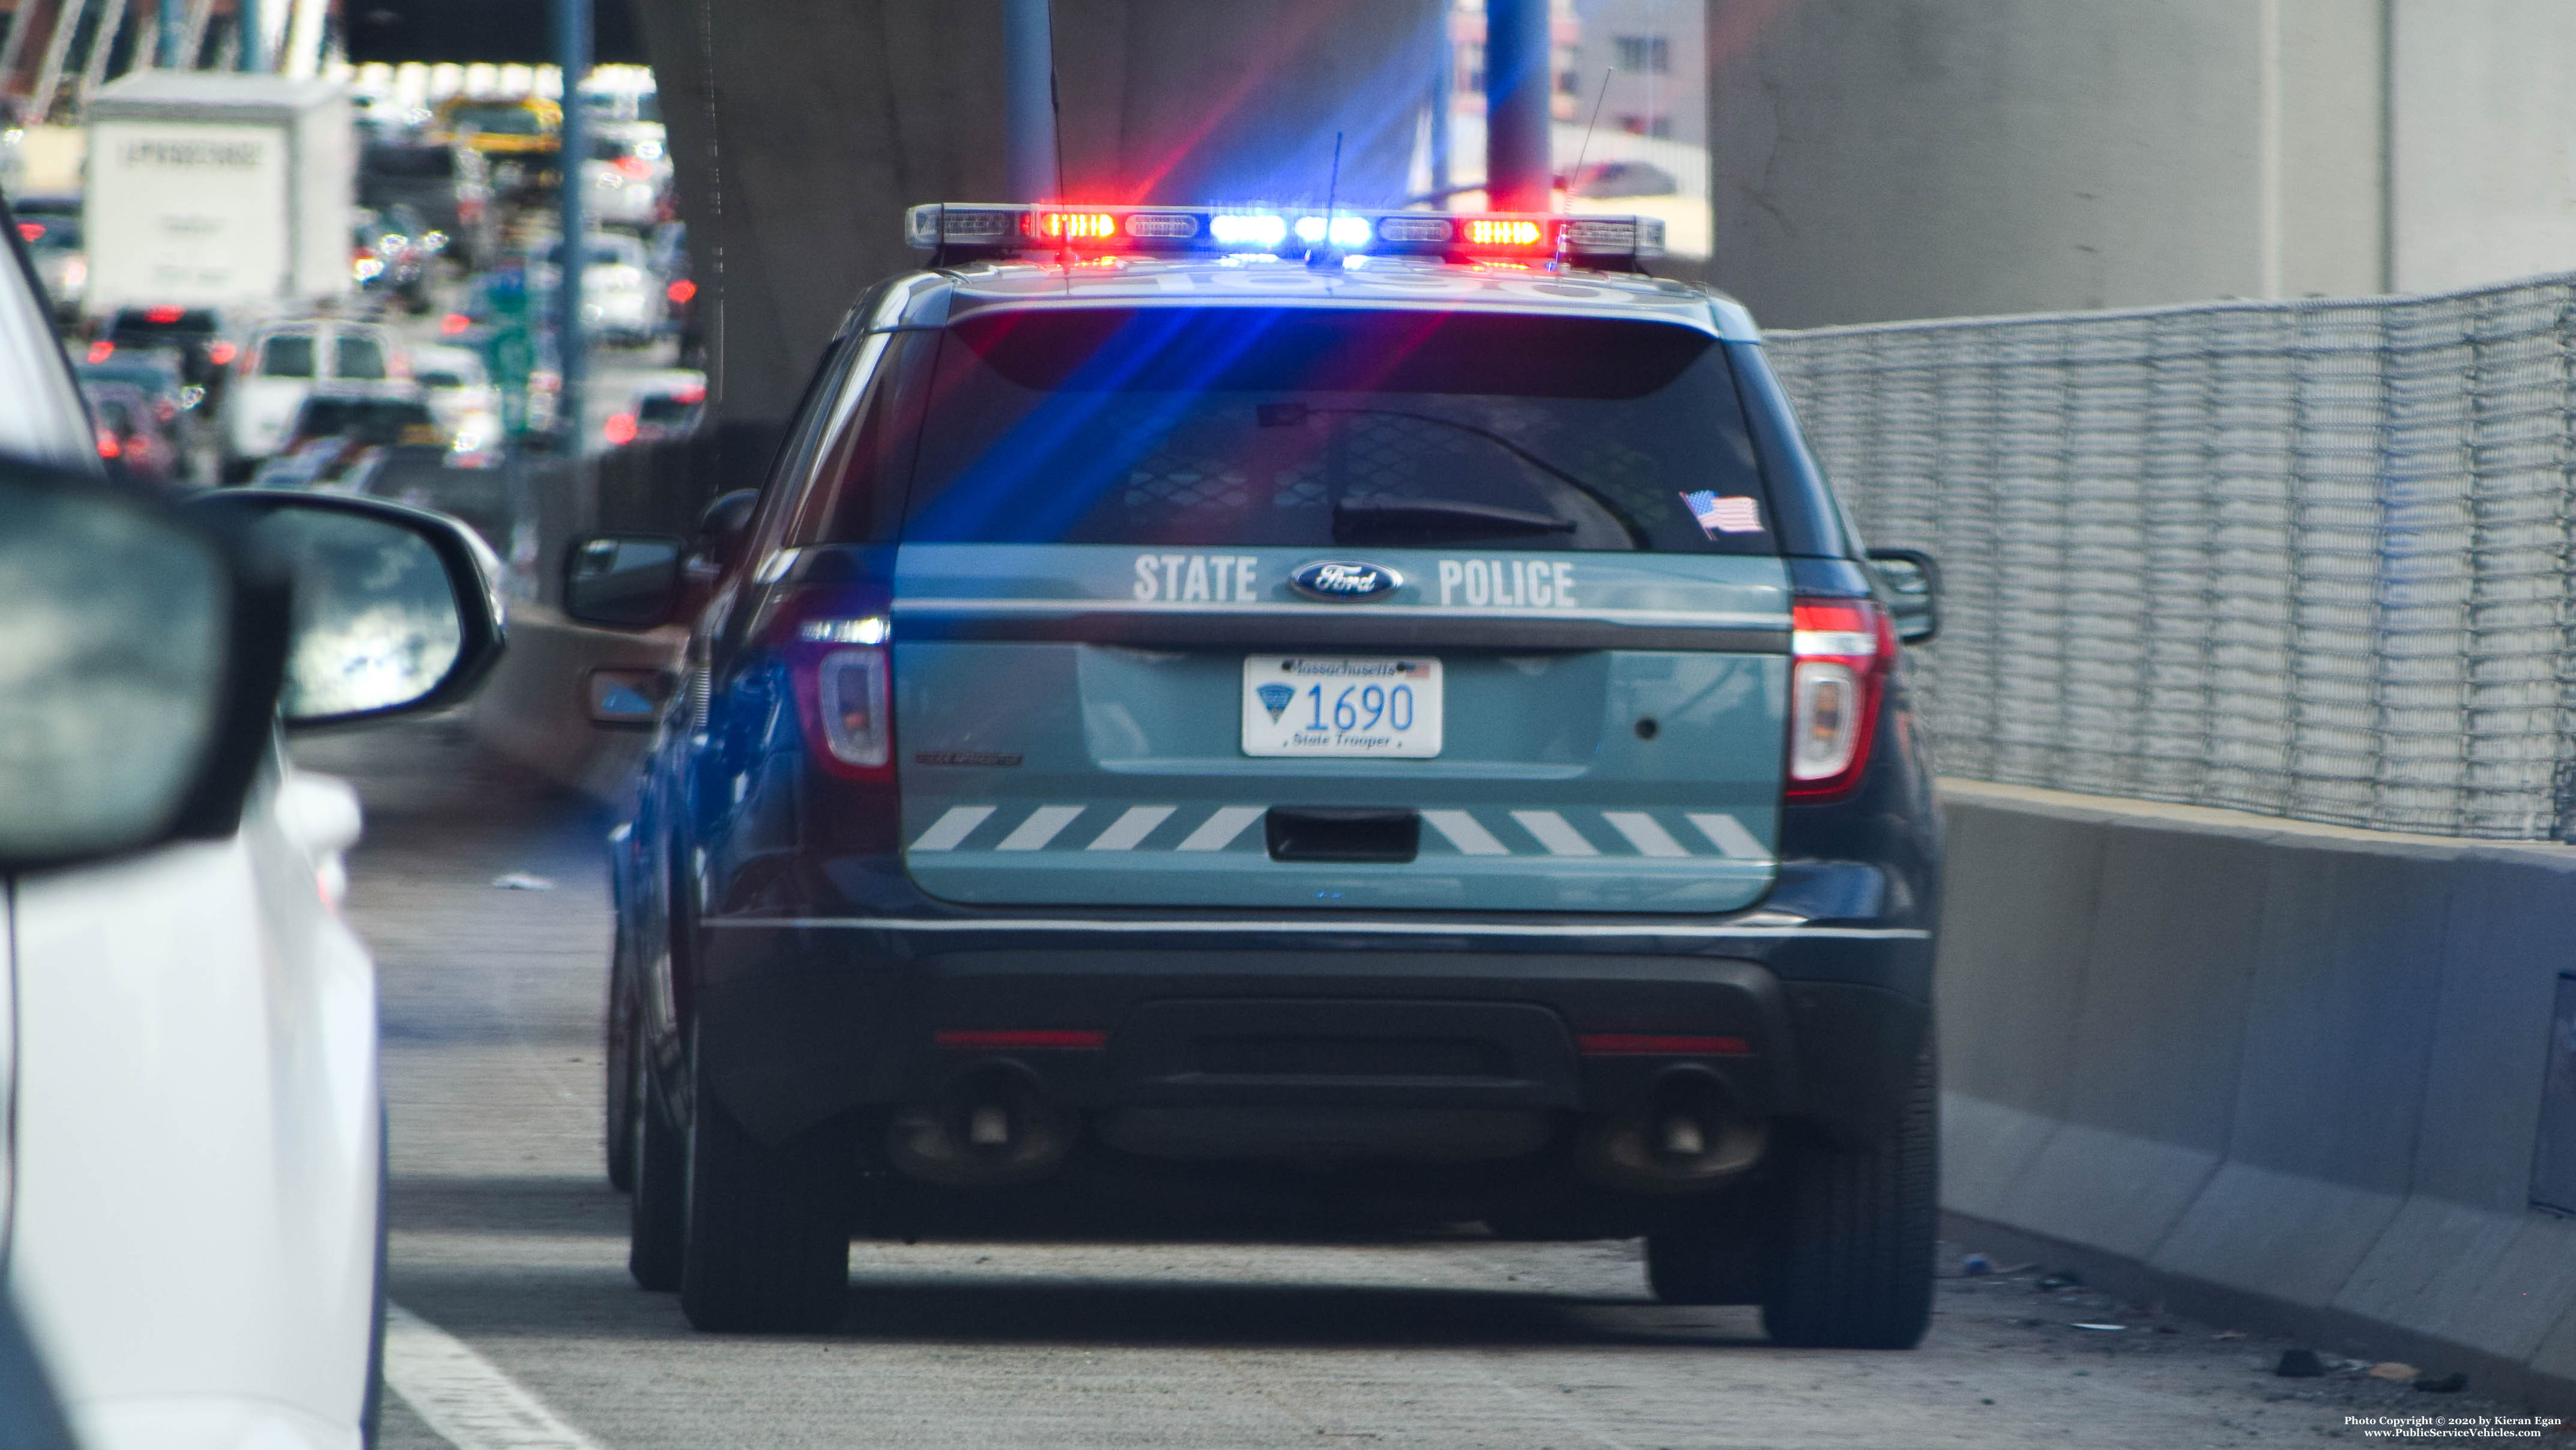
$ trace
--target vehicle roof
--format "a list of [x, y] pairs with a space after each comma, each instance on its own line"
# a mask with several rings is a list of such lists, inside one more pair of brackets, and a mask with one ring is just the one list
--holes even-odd
[[1316, 269], [1292, 258], [1087, 258], [1067, 266], [1034, 262], [983, 263], [930, 274], [946, 281], [943, 317], [922, 315], [928, 295], [908, 299], [901, 318], [911, 325], [932, 325], [985, 308], [1119, 305], [1454, 309], [1662, 321], [1693, 327], [1733, 341], [1759, 341], [1759, 332], [1746, 308], [1728, 296], [1680, 282], [1636, 274], [1570, 270], [1560, 273], [1524, 263], [1458, 263], [1411, 257], [1360, 257], [1336, 269]]

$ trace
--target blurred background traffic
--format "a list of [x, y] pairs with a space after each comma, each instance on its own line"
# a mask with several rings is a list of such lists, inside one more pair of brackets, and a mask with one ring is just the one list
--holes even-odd
[[[672, 168], [650, 70], [625, 64], [595, 67], [567, 94], [558, 66], [361, 64], [309, 49], [244, 65], [241, 19], [177, 6], [189, 29], [161, 54], [153, 6], [107, 6], [60, 5], [9, 30], [0, 77], [34, 67], [0, 146], [0, 177], [54, 304], [62, 337], [95, 414], [98, 453], [112, 472], [181, 490], [251, 482], [404, 498], [477, 517], [503, 506], [514, 462], [687, 438], [705, 412], [687, 235], [673, 205]], [[562, 180], [577, 166], [582, 208], [577, 327], [589, 385], [567, 400]]]

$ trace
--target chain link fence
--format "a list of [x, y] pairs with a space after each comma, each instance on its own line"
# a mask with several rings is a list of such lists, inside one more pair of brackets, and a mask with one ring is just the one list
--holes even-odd
[[2576, 276], [2437, 297], [2249, 304], [1838, 328], [1771, 335], [1770, 354], [1869, 543], [1927, 549], [1943, 566], [1943, 634], [1914, 659], [1941, 771], [1984, 780], [2252, 811], [2322, 822], [2466, 837], [2569, 840], [2576, 820], [2576, 613], [2568, 599], [2576, 520]]

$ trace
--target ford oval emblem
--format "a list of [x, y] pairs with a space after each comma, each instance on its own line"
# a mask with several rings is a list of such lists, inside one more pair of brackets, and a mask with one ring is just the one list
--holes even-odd
[[1349, 602], [1379, 599], [1399, 588], [1403, 581], [1396, 571], [1379, 565], [1349, 561], [1321, 561], [1299, 568], [1290, 577], [1291, 588], [1309, 598], [1333, 602]]

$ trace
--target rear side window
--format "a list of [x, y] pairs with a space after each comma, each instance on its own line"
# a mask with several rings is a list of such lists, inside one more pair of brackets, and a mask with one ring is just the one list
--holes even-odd
[[268, 339], [262, 347], [259, 373], [267, 377], [309, 379], [315, 376], [316, 339], [309, 335], [280, 335]]
[[379, 381], [386, 377], [386, 363], [382, 346], [372, 338], [344, 334], [338, 339], [334, 361], [334, 376], [342, 380]]
[[1663, 323], [1592, 317], [1278, 308], [1063, 308], [976, 314], [949, 328], [941, 342], [903, 536], [907, 541], [1327, 547], [1360, 545], [1720, 553], [1776, 553], [1758, 467], [1725, 349], [1704, 331]]

